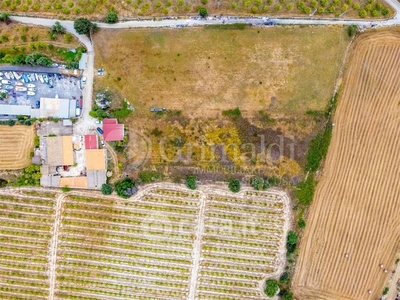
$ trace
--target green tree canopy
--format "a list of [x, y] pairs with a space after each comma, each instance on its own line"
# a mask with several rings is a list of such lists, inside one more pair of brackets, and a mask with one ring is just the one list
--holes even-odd
[[287, 249], [288, 253], [293, 253], [295, 250], [296, 249], [298, 236], [297, 236], [296, 232], [292, 231], [289, 231], [287, 238]]
[[101, 190], [104, 195], [110, 195], [112, 193], [113, 189], [111, 185], [107, 184], [102, 184]]
[[228, 186], [231, 191], [236, 193], [240, 191], [240, 181], [237, 179], [232, 178], [232, 179], [229, 180]]
[[270, 279], [266, 281], [265, 290], [265, 294], [269, 297], [274, 297], [277, 293], [279, 289], [279, 286], [276, 280]]
[[117, 182], [115, 186], [115, 189], [118, 195], [123, 198], [128, 198], [132, 196], [132, 195], [136, 190], [135, 191], [136, 186], [136, 182], [132, 179], [128, 177], [125, 178]]
[[198, 11], [199, 15], [203, 18], [206, 18], [208, 14], [208, 12], [206, 8], [204, 7], [199, 7]]
[[195, 190], [197, 186], [196, 181], [197, 183], [197, 177], [194, 175], [188, 175], [186, 178], [186, 184], [189, 189]]
[[116, 12], [114, 11], [110, 11], [106, 16], [105, 22], [109, 24], [117, 23], [118, 21], [118, 16]]
[[90, 31], [96, 31], [97, 27], [97, 25], [96, 24], [89, 21], [88, 19], [84, 18], [79, 18], [74, 21], [74, 28], [78, 34], [82, 34], [89, 35]]

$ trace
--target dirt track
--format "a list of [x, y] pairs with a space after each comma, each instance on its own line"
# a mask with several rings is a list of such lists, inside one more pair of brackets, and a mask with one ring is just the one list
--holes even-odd
[[0, 128], [0, 170], [12, 170], [21, 169], [25, 167], [29, 164], [31, 160], [29, 154], [33, 150], [34, 126], [23, 126], [21, 125], [9, 127], [11, 126], [2, 125]]
[[[400, 34], [387, 31], [363, 35], [356, 43], [345, 78], [344, 88], [336, 114], [333, 137], [326, 162], [324, 173], [318, 186], [300, 248], [300, 255], [293, 283], [296, 299], [377, 299], [382, 293], [387, 276], [391, 271], [400, 238], [400, 203], [398, 178], [400, 177], [400, 157], [398, 153], [400, 146], [399, 132], [400, 104], [400, 62], [398, 58], [400, 54]], [[383, 272], [388, 267], [388, 274]], [[385, 265], [381, 270], [380, 264]]]

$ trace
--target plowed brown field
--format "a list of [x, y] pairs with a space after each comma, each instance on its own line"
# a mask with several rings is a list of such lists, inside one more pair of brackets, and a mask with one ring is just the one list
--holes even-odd
[[390, 272], [395, 258], [395, 252], [400, 241], [400, 187], [399, 183], [400, 173], [400, 59], [400, 34], [392, 32], [380, 32], [365, 35], [360, 38], [355, 46], [345, 78], [344, 88], [336, 113], [334, 131], [325, 166], [325, 171], [318, 186], [300, 248], [300, 255], [293, 282], [293, 288], [297, 299], [377, 299], [382, 293], [386, 276], [380, 264]]
[[31, 159], [29, 153], [33, 150], [34, 128], [33, 126], [8, 126], [2, 125], [0, 128], [0, 170], [10, 170], [21, 169], [25, 167], [30, 163]]

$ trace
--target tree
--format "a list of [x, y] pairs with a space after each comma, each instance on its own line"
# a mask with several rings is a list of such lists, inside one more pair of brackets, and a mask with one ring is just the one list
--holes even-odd
[[208, 12], [206, 8], [204, 7], [199, 7], [198, 11], [199, 15], [203, 18], [206, 18], [208, 14]]
[[136, 191], [136, 182], [132, 179], [128, 177], [125, 178], [117, 182], [115, 186], [115, 189], [118, 195], [123, 198], [127, 198], [126, 199], [132, 196]]
[[232, 179], [229, 180], [228, 186], [231, 191], [235, 193], [239, 192], [240, 190], [240, 181], [237, 179], [232, 178]]
[[349, 36], [350, 37], [354, 36], [358, 31], [357, 26], [355, 25], [350, 25], [347, 30], [347, 32]]
[[385, 16], [389, 15], [390, 11], [388, 8], [384, 8], [382, 11], [382, 15]]
[[197, 177], [194, 175], [188, 175], [186, 178], [186, 184], [189, 189], [195, 190], [197, 186]]
[[107, 184], [102, 184], [101, 190], [104, 195], [110, 195], [112, 193], [113, 189], [111, 185]]
[[269, 297], [274, 297], [277, 293], [279, 289], [279, 287], [277, 281], [272, 279], [270, 279], [266, 281], [265, 290], [265, 294]]
[[79, 18], [74, 21], [74, 28], [77, 32], [78, 34], [82, 34], [89, 35], [91, 31], [96, 31], [97, 27], [97, 25], [96, 24], [89, 21], [88, 19], [84, 18]]
[[359, 16], [362, 18], [365, 18], [367, 15], [366, 9], [365, 11], [364, 9], [359, 12]]
[[45, 56], [40, 57], [37, 61], [37, 64], [43, 66], [51, 66], [53, 62], [52, 61], [52, 60]]
[[105, 22], [109, 24], [113, 24], [118, 22], [118, 16], [116, 12], [114, 11], [110, 11], [106, 16]]
[[312, 202], [314, 194], [315, 188], [314, 176], [312, 174], [308, 176], [307, 180], [303, 181], [298, 184], [296, 192], [296, 196], [300, 204], [304, 205], [308, 205]]
[[279, 294], [281, 300], [293, 300], [293, 293], [289, 291], [285, 290], [281, 290]]
[[288, 272], [284, 272], [280, 277], [279, 279], [279, 283], [284, 284], [288, 283], [290, 280], [289, 274]]
[[1, 13], [0, 14], [0, 21], [5, 22], [7, 24], [9, 24], [11, 21], [9, 13], [5, 12]]
[[67, 31], [66, 30], [61, 24], [59, 21], [56, 21], [54, 25], [50, 28], [50, 34], [54, 34], [52, 33], [59, 34], [63, 34]]
[[287, 238], [287, 240], [286, 244], [288, 253], [293, 253], [295, 250], [296, 249], [298, 236], [297, 235], [294, 231], [289, 231]]

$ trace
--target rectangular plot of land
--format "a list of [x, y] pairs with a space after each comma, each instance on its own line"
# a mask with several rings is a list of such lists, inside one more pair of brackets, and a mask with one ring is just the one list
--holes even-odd
[[92, 299], [158, 299], [187, 299], [190, 270], [192, 262], [192, 246], [194, 238], [194, 230], [197, 218], [199, 197], [197, 193], [184, 192], [162, 189], [153, 189], [138, 200], [116, 200], [108, 198], [81, 198], [73, 195], [66, 200], [59, 241], [56, 298], [61, 299], [72, 299], [82, 297]]
[[47, 299], [49, 294], [49, 281], [47, 270], [49, 241], [51, 237], [51, 230], [53, 223], [53, 207], [54, 201], [43, 197], [15, 196], [0, 194], [0, 299]]
[[216, 194], [208, 195], [205, 213], [205, 230], [202, 242], [200, 269], [197, 286], [197, 299], [252, 299], [259, 299], [261, 295], [261, 285], [266, 277], [276, 275], [279, 271], [284, 250], [284, 236], [286, 235], [284, 214], [285, 204], [281, 196], [264, 193], [248, 192], [243, 197], [223, 196]]

